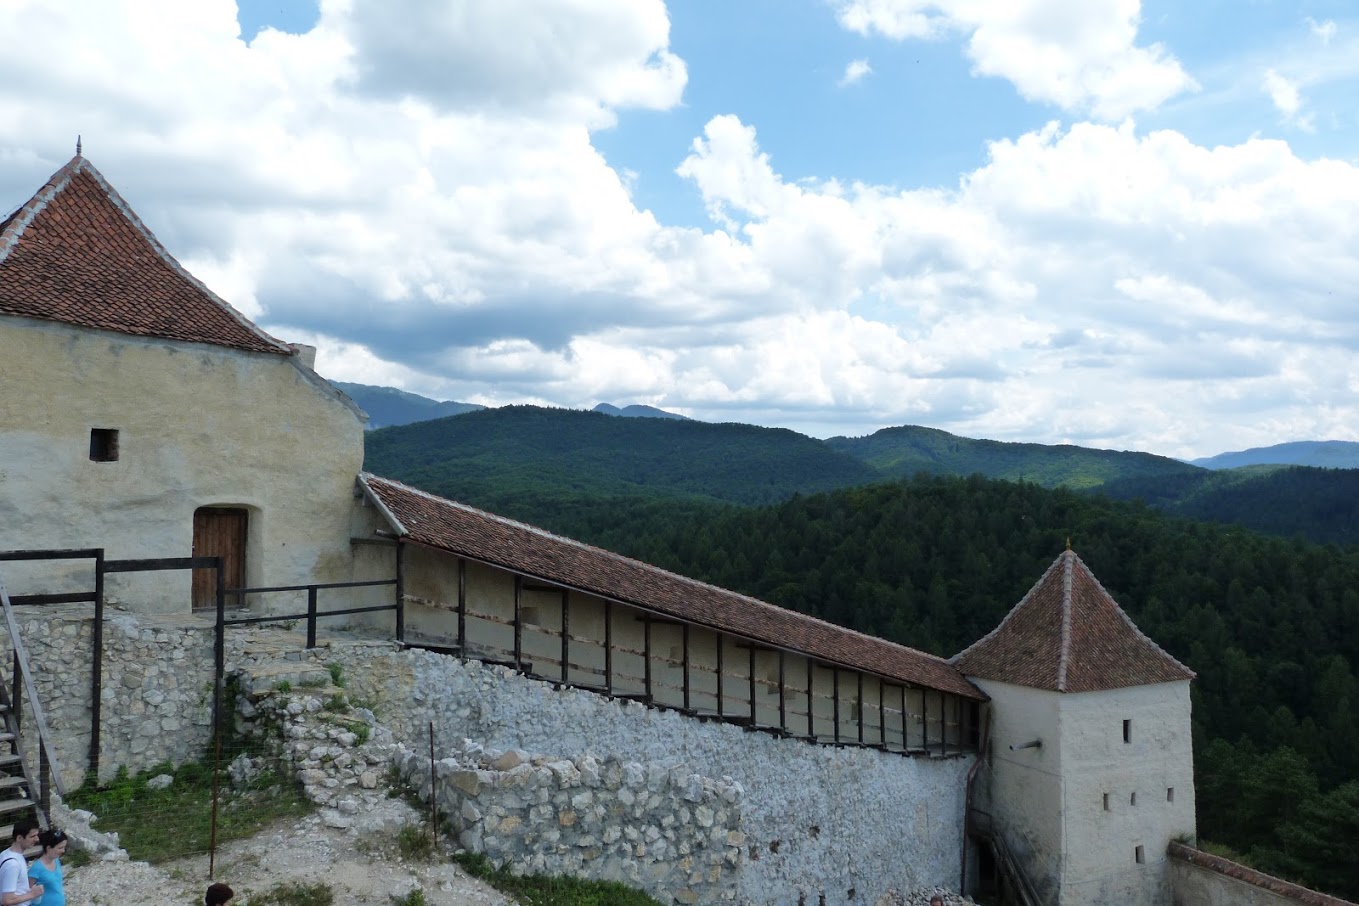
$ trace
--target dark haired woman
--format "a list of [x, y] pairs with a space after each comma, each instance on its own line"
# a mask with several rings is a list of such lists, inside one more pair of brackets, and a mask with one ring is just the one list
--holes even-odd
[[42, 850], [41, 854], [27, 870], [32, 885], [41, 884], [44, 890], [43, 896], [34, 901], [34, 906], [67, 906], [63, 888], [63, 872], [60, 859], [67, 849], [67, 837], [60, 829], [52, 828], [40, 833], [38, 842]]
[[227, 906], [232, 900], [234, 896], [234, 890], [224, 883], [218, 882], [209, 886], [205, 894], [205, 906]]

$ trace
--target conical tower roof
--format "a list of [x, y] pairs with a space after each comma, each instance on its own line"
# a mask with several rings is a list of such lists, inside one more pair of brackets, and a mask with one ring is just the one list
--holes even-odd
[[1195, 674], [1143, 634], [1074, 552], [1068, 549], [1054, 562], [1034, 586], [993, 631], [953, 658], [952, 663], [968, 676], [1060, 692], [1088, 692], [1193, 679]]
[[79, 153], [49, 180], [28, 202], [0, 222], [0, 314], [27, 317], [128, 334], [216, 345], [283, 355], [293, 354], [287, 345], [265, 333], [186, 271], [166, 250], [90, 162]]

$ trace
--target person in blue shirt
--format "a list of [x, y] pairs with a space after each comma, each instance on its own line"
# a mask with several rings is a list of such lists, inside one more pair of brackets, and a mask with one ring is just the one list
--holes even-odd
[[60, 829], [52, 828], [39, 834], [38, 842], [42, 849], [41, 855], [29, 866], [28, 875], [32, 884], [41, 884], [44, 892], [41, 897], [33, 901], [34, 906], [67, 906], [63, 888], [63, 873], [60, 858], [67, 850], [67, 836]]

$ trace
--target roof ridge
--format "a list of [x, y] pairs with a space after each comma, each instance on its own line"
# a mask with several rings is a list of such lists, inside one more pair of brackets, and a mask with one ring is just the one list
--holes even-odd
[[70, 182], [89, 162], [78, 154], [60, 168], [25, 202], [20, 205], [5, 221], [4, 229], [0, 233], [0, 264], [6, 259], [34, 218], [46, 208], [49, 202], [68, 186]]
[[1070, 655], [1072, 628], [1072, 613], [1073, 605], [1072, 596], [1073, 574], [1072, 559], [1076, 556], [1069, 548], [1063, 554], [1060, 559], [1063, 564], [1063, 590], [1061, 603], [1062, 613], [1056, 685], [1059, 692], [1065, 692], [1067, 688], [1067, 677]]
[[1035, 593], [1044, 584], [1050, 573], [1061, 563], [1061, 558], [1054, 560], [1025, 594], [1018, 603], [1014, 605], [996, 627], [969, 646], [948, 659], [949, 664], [954, 664], [973, 650], [983, 645], [999, 634], [1009, 621], [1022, 609]]
[[517, 527], [547, 538], [668, 576], [684, 583], [731, 595], [760, 608], [795, 614], [800, 618], [871, 642], [889, 645], [938, 662], [943, 665], [952, 666], [952, 660], [895, 642], [845, 627], [817, 617], [767, 602], [739, 592], [679, 574], [667, 569], [525, 523], [431, 493], [396, 480], [365, 471], [359, 474], [367, 480], [375, 479], [394, 485], [424, 498], [493, 520], [502, 524]]
[[1103, 585], [1093, 571], [1075, 554], [1075, 560], [1083, 569], [1088, 577], [1109, 602], [1113, 604], [1115, 611], [1138, 638], [1150, 646], [1159, 654], [1193, 677], [1197, 677], [1197, 673], [1173, 656], [1152, 639], [1140, 630], [1123, 608], [1114, 597]]

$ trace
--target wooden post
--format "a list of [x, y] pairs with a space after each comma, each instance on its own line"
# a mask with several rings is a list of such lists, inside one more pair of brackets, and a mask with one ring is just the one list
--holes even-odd
[[563, 588], [561, 599], [561, 682], [566, 685], [569, 681], [569, 660], [570, 656], [569, 643], [570, 624], [569, 617], [569, 590]]
[[724, 673], [723, 654], [726, 636], [721, 633], [717, 633], [716, 677], [717, 713], [720, 718], [724, 712]]
[[810, 655], [806, 655], [807, 703], [807, 724], [808, 736], [814, 741], [816, 737], [814, 719], [814, 662]]
[[787, 730], [786, 707], [785, 684], [785, 651], [781, 648], [778, 652], [778, 683], [779, 705], [779, 724], [780, 730]]
[[922, 747], [928, 754], [929, 748], [928, 704], [928, 690], [923, 688], [921, 690], [922, 716]]
[[397, 642], [404, 645], [405, 635], [405, 618], [404, 605], [405, 601], [404, 580], [404, 563], [405, 545], [399, 536], [396, 541], [396, 576], [395, 595], [396, 599], [395, 622], [395, 633]]
[[882, 749], [887, 750], [888, 746], [886, 719], [885, 697], [887, 685], [881, 677], [878, 677], [879, 718], [880, 736], [880, 744]]
[[522, 669], [522, 593], [523, 581], [521, 575], [515, 573], [513, 585], [513, 662], [516, 670]]
[[612, 617], [613, 603], [611, 599], [605, 599], [605, 608], [604, 668], [605, 678], [605, 686], [606, 694], [612, 696], [613, 692], [612, 624]]
[[752, 728], [758, 724], [755, 669], [756, 665], [756, 649], [752, 642], [748, 650], [748, 676], [750, 707], [750, 719]]
[[690, 623], [684, 622], [682, 626], [682, 698], [683, 708], [686, 712], [690, 710], [691, 701], [690, 678]]
[[653, 685], [652, 676], [651, 653], [652, 625], [649, 615], [644, 618], [644, 690], [648, 702], [652, 700]]
[[864, 729], [865, 723], [864, 692], [864, 675], [862, 671], [857, 671], [857, 698], [858, 720], [858, 741], [860, 745], [864, 745], [865, 737]]
[[458, 564], [457, 641], [459, 652], [459, 656], [465, 659], [466, 655], [466, 622], [467, 606], [466, 583], [466, 558], [459, 558]]
[[834, 731], [834, 742], [838, 744], [841, 736], [840, 727], [840, 672], [838, 667], [832, 667], [833, 675], [833, 709]]

